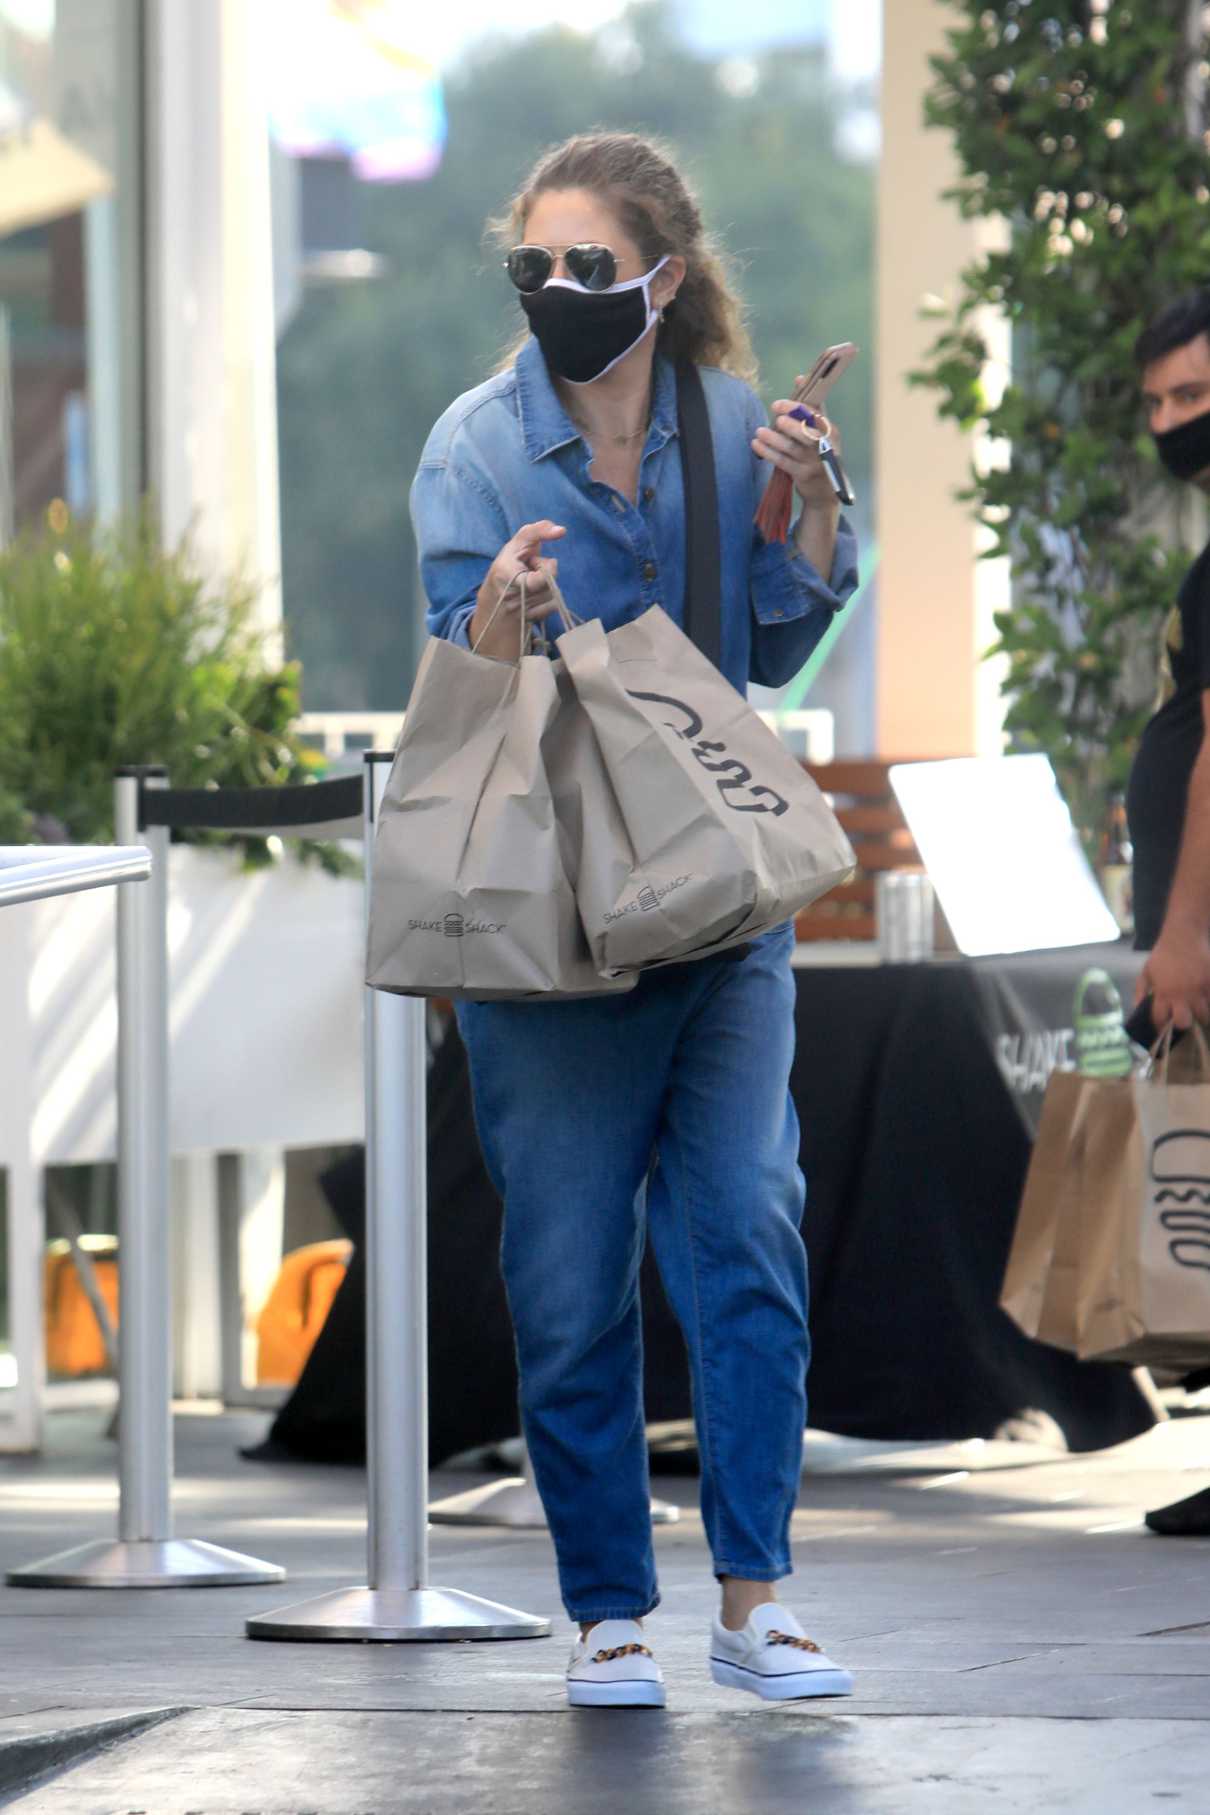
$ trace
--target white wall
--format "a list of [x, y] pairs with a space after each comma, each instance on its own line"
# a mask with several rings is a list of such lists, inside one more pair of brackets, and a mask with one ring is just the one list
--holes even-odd
[[241, 569], [262, 583], [262, 623], [276, 636], [281, 621], [279, 512], [269, 148], [263, 80], [268, 67], [264, 0], [148, 0], [148, 141], [149, 419], [152, 486], [169, 543], [192, 529], [201, 559], [217, 573]]
[[[939, 421], [933, 393], [909, 388], [907, 374], [922, 365], [939, 325], [921, 316], [926, 297], [956, 298], [961, 269], [1000, 237], [995, 223], [965, 221], [942, 194], [959, 176], [949, 137], [922, 124], [929, 55], [942, 49], [953, 11], [940, 0], [883, 0], [882, 144], [878, 209], [875, 432], [880, 547], [876, 723], [878, 753], [896, 758], [995, 753], [1002, 748], [1002, 707], [996, 670], [981, 659], [993, 638], [992, 613], [1008, 603], [1008, 578], [1004, 563], [977, 562], [979, 535], [966, 507], [953, 494], [969, 480], [972, 460], [990, 453], [951, 423]], [[1008, 354], [1007, 332], [999, 322], [983, 323], [994, 357], [989, 383], [1002, 382]]]

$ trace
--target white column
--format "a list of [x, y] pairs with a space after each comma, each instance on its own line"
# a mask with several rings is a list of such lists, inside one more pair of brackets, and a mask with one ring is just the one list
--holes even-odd
[[[994, 753], [1002, 748], [1003, 707], [996, 668], [980, 659], [995, 637], [992, 614], [1009, 603], [1006, 563], [978, 562], [979, 531], [955, 492], [968, 482], [972, 459], [996, 457], [951, 423], [939, 420], [935, 394], [909, 387], [907, 374], [923, 365], [939, 324], [921, 317], [926, 297], [955, 300], [962, 268], [1002, 238], [997, 223], [963, 220], [953, 202], [941, 199], [960, 174], [947, 132], [924, 128], [924, 98], [930, 81], [929, 56], [943, 50], [953, 11], [940, 0], [883, 0], [882, 145], [877, 232], [877, 301], [876, 468], [881, 557], [877, 649], [877, 747], [892, 758]], [[1008, 358], [1007, 329], [995, 320], [982, 323], [992, 357], [989, 386], [1003, 382]]]
[[226, 1283], [227, 1290], [237, 1289], [241, 1315], [241, 1379], [253, 1385], [257, 1339], [247, 1320], [250, 1307], [262, 1308], [280, 1271], [284, 1250], [286, 1170], [281, 1150], [262, 1148], [240, 1156], [241, 1197], [238, 1230], [238, 1279]]
[[263, 84], [268, 61], [260, 50], [265, 14], [261, 0], [148, 0], [148, 125], [149, 401], [152, 489], [160, 501], [163, 535], [171, 543], [192, 527], [199, 556], [216, 574], [243, 570], [260, 583], [262, 624], [271, 634], [280, 630], [280, 554], [269, 152]]
[[281, 656], [281, 557], [277, 423], [274, 269], [266, 76], [273, 54], [266, 25], [268, 10], [263, 0], [222, 0], [224, 121], [223, 126], [224, 317], [228, 548], [233, 561], [245, 561], [264, 586], [261, 602], [262, 624], [273, 635], [276, 659]]
[[17, 1369], [16, 1385], [0, 1391], [0, 1452], [37, 1450], [42, 1442], [46, 1377], [42, 1271], [45, 1248], [45, 1221], [42, 1172], [33, 1144], [34, 1105], [31, 1078], [31, 1023], [28, 986], [32, 965], [37, 904], [4, 908], [0, 932], [0, 1029], [0, 1164], [5, 1174], [7, 1266], [7, 1312], [12, 1357]]
[[222, 1391], [219, 1212], [217, 1190], [217, 1157], [212, 1154], [190, 1154], [172, 1158], [171, 1169], [174, 1393], [179, 1398], [219, 1398]]

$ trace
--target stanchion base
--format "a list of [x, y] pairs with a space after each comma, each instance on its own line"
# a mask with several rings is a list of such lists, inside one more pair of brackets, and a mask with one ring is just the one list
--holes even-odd
[[6, 1579], [10, 1586], [38, 1588], [152, 1588], [246, 1586], [283, 1581], [286, 1572], [281, 1567], [198, 1540], [172, 1539], [168, 1540], [96, 1541], [8, 1572]]
[[[548, 1523], [535, 1485], [528, 1477], [517, 1477], [488, 1483], [462, 1493], [433, 1502], [429, 1508], [429, 1519], [433, 1524], [494, 1526], [516, 1529], [545, 1530]], [[653, 1525], [679, 1521], [680, 1509], [675, 1505], [652, 1499], [650, 1515]]]
[[370, 1642], [444, 1642], [541, 1638], [550, 1636], [551, 1621], [464, 1592], [436, 1587], [410, 1590], [355, 1587], [329, 1593], [309, 1601], [246, 1620], [246, 1631], [249, 1638], [287, 1641]]

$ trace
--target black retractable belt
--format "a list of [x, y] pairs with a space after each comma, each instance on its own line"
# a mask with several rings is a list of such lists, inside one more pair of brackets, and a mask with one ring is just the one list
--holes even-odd
[[324, 781], [265, 787], [206, 789], [149, 789], [140, 794], [140, 827], [156, 826], [280, 832], [314, 836], [307, 828], [348, 820], [360, 837], [364, 787], [361, 774]]
[[684, 630], [696, 646], [717, 667], [721, 667], [721, 566], [717, 487], [709, 417], [703, 385], [696, 364], [684, 360], [677, 365], [677, 400], [680, 453], [684, 486], [686, 529], [686, 561]]

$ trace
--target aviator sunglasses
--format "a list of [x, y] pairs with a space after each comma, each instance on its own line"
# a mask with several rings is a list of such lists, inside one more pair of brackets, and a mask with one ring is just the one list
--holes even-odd
[[[610, 288], [616, 280], [618, 267], [616, 255], [608, 246], [586, 242], [569, 246], [562, 255], [565, 268], [571, 278], [589, 292], [599, 292]], [[546, 247], [522, 243], [511, 250], [503, 264], [515, 288], [524, 294], [532, 294], [543, 288], [550, 278], [556, 262], [556, 255]]]

